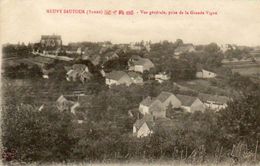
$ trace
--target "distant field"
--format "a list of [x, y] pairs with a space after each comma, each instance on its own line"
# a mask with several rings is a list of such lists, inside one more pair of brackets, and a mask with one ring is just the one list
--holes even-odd
[[[229, 96], [229, 95], [234, 93], [234, 92], [231, 88], [227, 87], [224, 88], [226, 89], [220, 88], [222, 87], [213, 86], [210, 80], [196, 79], [198, 80], [186, 81], [182, 81], [177, 83], [183, 86], [198, 92], [203, 93], [215, 94], [220, 95]], [[217, 80], [220, 81], [222, 80]]]
[[231, 70], [233, 71], [231, 72], [236, 73], [236, 72], [242, 75], [248, 76], [253, 75], [260, 77], [260, 66], [256, 67], [243, 68], [245, 67], [241, 68], [235, 68]]
[[255, 62], [249, 61], [240, 61], [242, 62], [238, 61], [232, 62], [232, 61], [228, 63], [223, 63], [223, 66], [231, 68], [232, 72], [235, 73], [237, 72], [238, 73], [245, 76], [253, 76], [260, 77], [260, 58], [256, 57], [258, 58], [255, 58]]
[[22, 64], [20, 63], [26, 64], [30, 66], [33, 65], [37, 65], [41, 67], [45, 64], [44, 63], [52, 62], [54, 60], [49, 58], [43, 57], [39, 57], [39, 56], [37, 57], [30, 57], [24, 58], [16, 57], [12, 58], [4, 59], [2, 61], [3, 66], [7, 67], [12, 66], [16, 66]]

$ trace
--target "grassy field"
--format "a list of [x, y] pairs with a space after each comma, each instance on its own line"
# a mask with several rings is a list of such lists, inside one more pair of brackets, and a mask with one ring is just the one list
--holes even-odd
[[236, 68], [232, 69], [233, 74], [234, 73], [236, 72], [242, 75], [248, 76], [253, 75], [251, 76], [256, 76], [260, 77], [260, 66], [256, 66], [258, 67], [250, 67], [244, 68], [246, 67]]
[[51, 166], [95, 166], [120, 166], [124, 165], [131, 166], [173, 166], [231, 166], [235, 165], [244, 166], [258, 166], [260, 163], [237, 163], [235, 164], [231, 161], [225, 161], [217, 163], [213, 162], [207, 161], [203, 163], [185, 163], [184, 161], [180, 161], [174, 160], [172, 161], [158, 161], [148, 162], [150, 161], [137, 162], [133, 161], [129, 162], [116, 162], [94, 163], [90, 163], [86, 162], [86, 163], [81, 162], [77, 163], [30, 163], [32, 164], [24, 163], [13, 163], [10, 165], [17, 166], [23, 165], [34, 166], [42, 165]]
[[[219, 95], [229, 96], [229, 95], [234, 93], [234, 92], [231, 88], [227, 87], [223, 88], [221, 87], [213, 86], [210, 80], [196, 79], [197, 80], [187, 81], [182, 81], [177, 83], [183, 86], [193, 90], [197, 92], [204, 93], [214, 94]], [[218, 81], [222, 81], [219, 79], [219, 80], [215, 79]]]
[[256, 76], [260, 77], [260, 58], [256, 58], [255, 61], [255, 62], [250, 61], [242, 62], [236, 62], [224, 63], [223, 66], [231, 68], [232, 72], [235, 73], [237, 72], [238, 73], [245, 76]]

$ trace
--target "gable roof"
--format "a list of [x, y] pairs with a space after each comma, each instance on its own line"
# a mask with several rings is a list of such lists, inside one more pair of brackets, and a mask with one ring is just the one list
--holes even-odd
[[80, 77], [84, 78], [88, 78], [88, 79], [92, 77], [93, 75], [89, 72], [84, 71], [80, 73]]
[[153, 103], [152, 101], [152, 104], [149, 106], [151, 106], [150, 111], [151, 113], [156, 112], [166, 111], [162, 105], [162, 104], [159, 100], [155, 99]]
[[109, 73], [106, 73], [106, 78], [114, 80], [119, 80], [124, 76], [128, 76], [127, 73], [126, 73], [122, 71], [113, 71]]
[[150, 115], [146, 114], [142, 119], [138, 119], [134, 124], [135, 128], [136, 126], [137, 131], [141, 128], [144, 123], [146, 123], [149, 129], [152, 130], [152, 129], [154, 125], [154, 123], [152, 115]]
[[164, 102], [172, 95], [174, 95], [172, 93], [163, 91], [163, 92], [160, 93], [157, 97], [157, 99], [163, 103]]
[[73, 70], [69, 70], [66, 74], [70, 77], [77, 77], [78, 73], [77, 71]]
[[192, 96], [183, 95], [177, 94], [176, 97], [181, 101], [182, 105], [187, 106], [191, 106], [193, 103], [197, 98]]
[[67, 101], [67, 99], [62, 95], [57, 99], [57, 103], [58, 101], [59, 103]]
[[66, 97], [63, 95], [61, 95], [57, 100], [56, 102], [59, 104], [63, 104], [64, 103], [69, 107], [70, 107], [75, 104], [76, 99], [75, 96], [66, 96]]
[[85, 64], [74, 64], [72, 67], [72, 69], [78, 72], [84, 71], [87, 67]]

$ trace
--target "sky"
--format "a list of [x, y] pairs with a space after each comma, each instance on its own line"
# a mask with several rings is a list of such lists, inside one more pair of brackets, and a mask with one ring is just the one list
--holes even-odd
[[[41, 35], [50, 35], [54, 34], [61, 35], [64, 44], [71, 42], [90, 41], [94, 42], [101, 41], [110, 41], [113, 43], [126, 43], [140, 41], [142, 40], [156, 42], [164, 40], [174, 41], [179, 38], [186, 43], [203, 44], [207, 44], [211, 42], [215, 42], [219, 44], [233, 44], [253, 46], [260, 45], [260, 0], [0, 0], [0, 35], [1, 43], [39, 42]], [[47, 9], [72, 9], [95, 10], [133, 10], [140, 13], [140, 10], [153, 11], [159, 10], [170, 11], [213, 11], [219, 13], [215, 16], [205, 15], [146, 15], [136, 14], [132, 16], [122, 16], [116, 15], [112, 16], [104, 15], [51, 14], [46, 12]]]

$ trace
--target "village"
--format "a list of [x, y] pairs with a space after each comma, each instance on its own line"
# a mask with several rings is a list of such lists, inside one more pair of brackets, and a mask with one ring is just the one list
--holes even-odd
[[[99, 161], [152, 160], [164, 158], [178, 160], [193, 163], [200, 163], [213, 158], [217, 163], [230, 158], [234, 160], [238, 156], [245, 161], [256, 161], [258, 151], [252, 152], [258, 145], [257, 139], [259, 134], [259, 104], [260, 66], [260, 47], [241, 46], [232, 44], [220, 45], [213, 43], [202, 45], [186, 43], [180, 39], [173, 41], [162, 41], [158, 42], [144, 41], [128, 43], [94, 42], [71, 42], [65, 45], [61, 35], [42, 35], [37, 42], [25, 44], [21, 42], [17, 44], [3, 44], [2, 71], [2, 78], [4, 121], [8, 126], [4, 136], [10, 142], [5, 142], [7, 154], [14, 154], [8, 158], [23, 158], [28, 161], [43, 157], [51, 161], [63, 160], [76, 161]], [[26, 156], [17, 156], [24, 153]]]
[[[30, 64], [36, 64], [40, 67], [43, 79], [50, 79], [52, 73], [57, 72], [54, 66], [57, 61], [65, 62], [63, 67], [66, 72], [62, 76], [69, 82], [77, 82], [77, 84], [86, 84], [97, 75], [104, 80], [103, 84], [109, 88], [122, 85], [126, 88], [133, 85], [141, 87], [148, 82], [156, 82], [159, 86], [167, 82], [176, 88], [178, 92], [172, 90], [166, 91], [160, 91], [157, 96], [143, 96], [138, 105], [133, 106], [127, 113], [131, 117], [135, 119], [132, 125], [132, 135], [139, 138], [149, 136], [154, 132], [153, 128], [160, 122], [164, 121], [166, 127], [173, 126], [176, 121], [170, 112], [182, 112], [193, 113], [197, 111], [206, 112], [204, 111], [212, 110], [216, 112], [227, 107], [228, 102], [232, 101], [234, 97], [228, 93], [228, 89], [223, 91], [209, 89], [219, 89], [215, 86], [208, 86], [208, 91], [202, 90], [205, 83], [221, 80], [225, 74], [220, 73], [215, 69], [198, 63], [194, 64], [192, 69], [184, 66], [183, 70], [189, 70], [194, 73], [190, 78], [178, 79], [172, 79], [173, 74], [188, 74], [184, 72], [178, 71], [174, 73], [171, 69], [164, 68], [164, 63], [159, 64], [163, 66], [158, 66], [158, 62], [153, 62], [154, 57], [151, 57], [151, 43], [147, 42], [124, 44], [113, 44], [109, 42], [99, 43], [93, 46], [93, 48], [85, 46], [81, 43], [72, 43], [66, 46], [62, 44], [61, 36], [55, 35], [43, 35], [38, 43], [31, 45], [31, 57], [23, 59], [23, 63]], [[73, 89], [72, 93], [64, 92], [57, 98], [55, 104], [58, 110], [63, 111], [69, 111], [76, 116], [77, 123], [82, 124], [87, 118], [86, 112], [77, 110], [91, 107], [91, 99], [96, 94], [85, 94], [84, 90]], [[185, 44], [179, 39], [174, 43], [176, 46], [170, 58], [173, 60], [179, 61], [188, 54], [195, 54], [203, 51], [198, 49], [192, 44]], [[248, 62], [259, 68], [260, 49], [251, 49], [248, 55], [237, 60], [237, 64]], [[230, 50], [237, 50], [239, 47], [229, 45], [219, 47], [218, 53], [228, 52]], [[221, 63], [225, 65], [235, 63], [235, 60], [230, 60], [230, 56], [222, 59]], [[43, 102], [39, 107], [39, 110], [44, 109], [45, 105]], [[255, 74], [259, 79], [259, 69]], [[203, 86], [197, 90], [196, 85]], [[216, 45], [212, 45], [212, 49], [216, 49]], [[162, 60], [164, 55], [160, 55]], [[181, 81], [188, 80], [184, 83]]]

